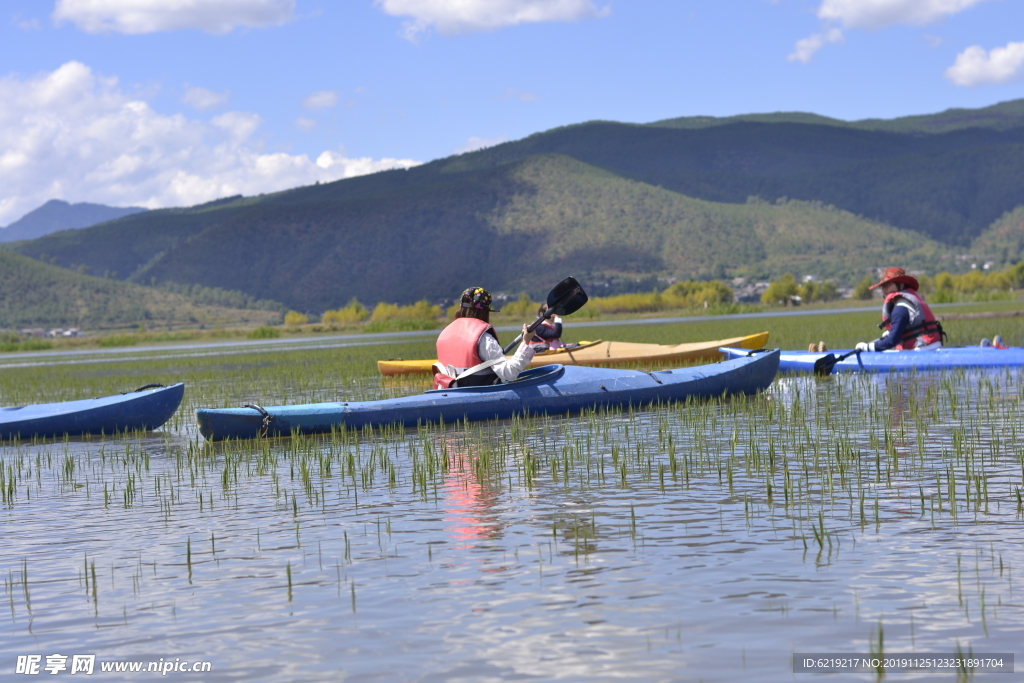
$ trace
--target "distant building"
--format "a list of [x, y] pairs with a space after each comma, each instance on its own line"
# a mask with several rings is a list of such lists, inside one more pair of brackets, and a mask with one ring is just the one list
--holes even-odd
[[766, 282], [749, 282], [744, 278], [738, 277], [733, 278], [731, 282], [735, 300], [738, 302], [759, 302], [761, 294], [768, 289], [770, 283]]

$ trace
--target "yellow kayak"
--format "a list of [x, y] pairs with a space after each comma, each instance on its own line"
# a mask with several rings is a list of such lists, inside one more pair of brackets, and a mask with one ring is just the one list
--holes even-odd
[[[705, 360], [717, 360], [722, 358], [719, 347], [737, 347], [751, 349], [758, 349], [767, 346], [769, 332], [764, 332], [752, 335], [712, 341], [667, 345], [606, 341], [581, 342], [579, 346], [537, 353], [528, 367], [536, 367], [553, 363], [568, 365], [601, 366], [637, 363], [674, 363], [680, 361]], [[409, 374], [429, 374], [435, 360], [382, 360], [377, 362], [379, 372], [386, 376]]]

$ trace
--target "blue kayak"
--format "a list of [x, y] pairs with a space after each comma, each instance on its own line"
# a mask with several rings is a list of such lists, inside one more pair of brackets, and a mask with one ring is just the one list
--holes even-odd
[[[999, 368], [1024, 366], [1024, 348], [1018, 347], [1003, 349], [992, 347], [971, 346], [967, 347], [948, 347], [922, 351], [904, 351], [864, 352], [853, 355], [835, 364], [833, 372], [877, 372], [936, 371], [963, 368]], [[812, 372], [816, 361], [830, 354], [838, 357], [852, 350], [840, 349], [823, 352], [793, 351], [781, 351], [779, 371], [784, 372]], [[741, 358], [752, 352], [748, 349], [724, 347], [719, 350], [728, 358]]]
[[118, 431], [155, 429], [164, 424], [176, 411], [183, 399], [184, 383], [180, 383], [165, 387], [157, 385], [144, 387], [133, 392], [100, 398], [16, 407], [0, 407], [0, 439], [43, 437], [58, 437], [66, 435], [111, 434]]
[[407, 426], [428, 423], [504, 419], [519, 414], [565, 414], [596, 407], [640, 406], [653, 403], [736, 394], [751, 394], [766, 389], [774, 379], [778, 368], [779, 352], [773, 351], [739, 359], [695, 367], [650, 372], [577, 366], [549, 365], [526, 371], [514, 382], [485, 387], [471, 387], [428, 391], [422, 394], [378, 401], [322, 403], [264, 408], [252, 405], [243, 408], [197, 410], [197, 421], [202, 435], [211, 440], [289, 435], [293, 432], [320, 433], [342, 428], [375, 427], [396, 424]]

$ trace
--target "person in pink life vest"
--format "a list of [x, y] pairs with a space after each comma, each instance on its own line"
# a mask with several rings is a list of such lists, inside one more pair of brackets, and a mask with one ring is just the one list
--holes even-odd
[[514, 380], [523, 371], [533, 358], [535, 352], [526, 340], [533, 335], [527, 332], [528, 324], [523, 325], [523, 341], [511, 357], [505, 356], [494, 329], [489, 322], [492, 299], [488, 291], [480, 287], [464, 290], [455, 320], [444, 329], [436, 341], [438, 362], [434, 364], [434, 388], [485, 386]]
[[919, 283], [913, 276], [907, 275], [903, 269], [893, 267], [885, 270], [879, 282], [871, 286], [870, 289], [881, 288], [884, 298], [880, 328], [886, 329], [881, 337], [871, 342], [859, 342], [855, 348], [860, 351], [917, 350], [927, 350], [941, 347], [944, 334], [941, 325], [936, 319], [919, 291]]
[[563, 330], [562, 318], [552, 312], [547, 315], [548, 311], [547, 304], [542, 304], [538, 310], [538, 317], [544, 316], [544, 321], [535, 329], [530, 342], [531, 347], [537, 352], [560, 348], [564, 346], [560, 338]]

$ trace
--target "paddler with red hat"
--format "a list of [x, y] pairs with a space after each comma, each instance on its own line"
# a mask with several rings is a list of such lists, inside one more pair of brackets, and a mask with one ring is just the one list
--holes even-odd
[[941, 348], [944, 335], [941, 325], [935, 318], [923, 297], [918, 291], [919, 285], [917, 279], [909, 275], [901, 268], [891, 267], [884, 271], [879, 282], [871, 286], [870, 289], [881, 288], [884, 298], [880, 328], [886, 329], [881, 337], [871, 342], [859, 342], [855, 348], [859, 351], [918, 350]]

